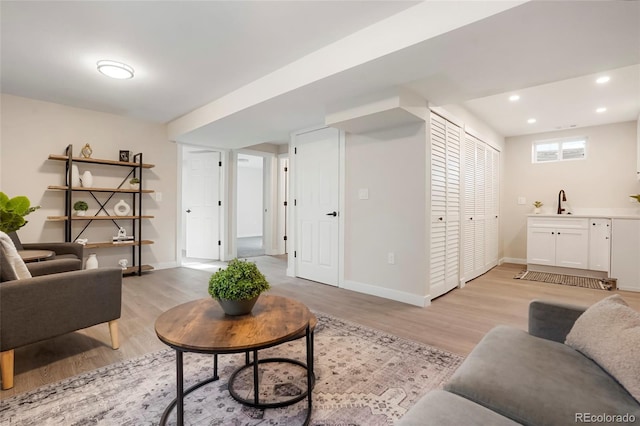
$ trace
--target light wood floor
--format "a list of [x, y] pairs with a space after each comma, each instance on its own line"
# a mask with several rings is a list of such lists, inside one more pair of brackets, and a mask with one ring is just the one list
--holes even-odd
[[[457, 289], [433, 301], [429, 307], [421, 308], [299, 279], [285, 276], [286, 260], [281, 257], [265, 257], [253, 258], [272, 284], [271, 294], [293, 297], [303, 302], [313, 310], [323, 312], [463, 355], [467, 355], [489, 329], [498, 324], [507, 324], [526, 329], [528, 304], [535, 298], [589, 305], [613, 293], [609, 292], [512, 279], [523, 267], [519, 265], [505, 264], [470, 282], [462, 289]], [[108, 326], [104, 324], [15, 350], [15, 388], [0, 392], [0, 398], [5, 398], [72, 376], [120, 361], [167, 348], [157, 338], [154, 331], [154, 320], [164, 311], [176, 305], [199, 298], [209, 297], [207, 291], [210, 272], [184, 268], [155, 271], [139, 277], [126, 277], [123, 282], [123, 309], [120, 321], [120, 349], [115, 351], [110, 348]], [[619, 292], [632, 307], [640, 310], [640, 293]]]

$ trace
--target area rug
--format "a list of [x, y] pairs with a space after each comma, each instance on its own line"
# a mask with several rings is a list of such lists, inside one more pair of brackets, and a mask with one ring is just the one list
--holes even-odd
[[605, 290], [610, 290], [611, 286], [598, 279], [594, 278], [548, 273], [523, 270], [513, 278], [518, 279], [541, 282], [566, 285], [587, 288]]
[[[461, 356], [317, 312], [319, 321], [315, 333], [315, 366], [316, 382], [313, 392], [313, 408], [310, 424], [318, 426], [359, 425], [363, 426], [392, 425], [424, 394], [443, 385], [463, 360]], [[137, 426], [158, 424], [163, 412], [176, 394], [175, 351], [168, 349], [112, 365], [0, 401], [0, 425], [122, 425]], [[205, 385], [185, 398], [185, 425], [301, 425], [306, 414], [306, 399], [289, 407], [260, 410], [241, 405], [230, 396], [227, 387], [227, 379], [235, 369], [244, 364], [244, 353], [219, 356], [219, 380]], [[260, 374], [261, 398], [274, 394], [294, 395], [305, 390], [304, 369], [287, 364], [262, 364]], [[185, 388], [212, 376], [212, 356], [188, 353], [184, 355]], [[261, 357], [284, 356], [305, 361], [304, 338], [259, 352]], [[242, 379], [233, 386], [237, 392], [242, 392]], [[174, 410], [167, 422], [173, 426], [176, 422]]]

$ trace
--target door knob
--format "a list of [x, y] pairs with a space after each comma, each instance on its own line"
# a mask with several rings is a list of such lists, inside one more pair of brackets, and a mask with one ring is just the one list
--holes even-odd
[[191, 211], [192, 210], [188, 209], [187, 208], [186, 213], [190, 213]]
[[336, 217], [338, 215], [336, 211], [334, 211], [330, 213], [325, 214], [328, 216], [331, 216]]

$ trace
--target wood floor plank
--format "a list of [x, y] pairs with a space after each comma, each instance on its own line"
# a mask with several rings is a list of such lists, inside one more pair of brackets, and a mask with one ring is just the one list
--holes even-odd
[[[606, 291], [512, 279], [523, 267], [519, 265], [505, 264], [435, 300], [428, 307], [422, 308], [296, 278], [286, 276], [286, 258], [265, 256], [251, 259], [256, 262], [272, 285], [271, 294], [293, 297], [303, 302], [312, 310], [325, 313], [460, 354], [465, 356], [493, 326], [500, 324], [507, 324], [527, 330], [528, 303], [534, 299], [544, 299], [587, 306], [614, 293]], [[104, 324], [17, 349], [15, 353], [15, 388], [0, 392], [0, 398], [5, 398], [69, 377], [123, 360], [132, 358], [166, 348], [158, 339], [154, 331], [155, 320], [161, 313], [178, 304], [209, 296], [207, 290], [210, 271], [185, 268], [175, 268], [124, 278], [122, 316], [119, 322], [120, 334], [120, 350], [111, 350], [108, 326]], [[640, 293], [617, 291], [634, 308], [640, 310]]]

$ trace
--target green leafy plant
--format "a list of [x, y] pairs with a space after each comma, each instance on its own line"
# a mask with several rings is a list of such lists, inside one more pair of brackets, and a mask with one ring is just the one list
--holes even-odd
[[0, 192], [0, 231], [7, 233], [16, 231], [28, 222], [23, 217], [40, 208], [40, 206], [31, 206], [29, 199], [25, 196], [17, 196], [10, 199], [4, 192]]
[[140, 183], [140, 179], [138, 178], [134, 178], [130, 179], [129, 183], [132, 184], [138, 184]]
[[543, 203], [540, 201], [535, 201], [533, 204], [535, 208], [539, 208], [543, 206]]
[[640, 202], [640, 194], [635, 194], [637, 195], [630, 195], [630, 197], [636, 199], [636, 201]]
[[227, 267], [212, 274], [209, 281], [209, 293], [214, 299], [241, 300], [252, 299], [271, 288], [265, 277], [259, 270], [255, 263], [236, 259], [230, 261]]
[[88, 209], [88, 205], [86, 202], [82, 201], [78, 201], [74, 203], [73, 208], [76, 211], [87, 211]]

